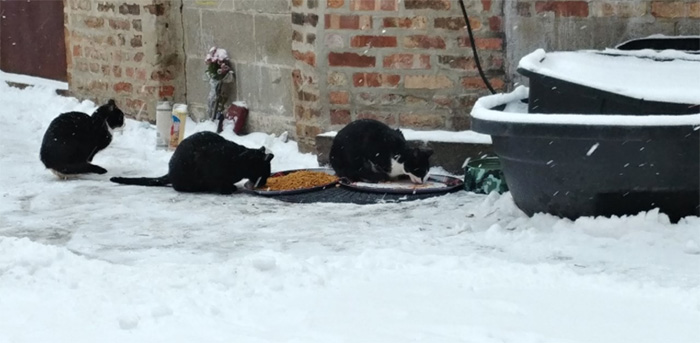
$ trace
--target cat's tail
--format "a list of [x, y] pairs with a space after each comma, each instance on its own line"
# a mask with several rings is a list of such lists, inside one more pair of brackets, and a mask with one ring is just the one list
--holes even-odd
[[107, 173], [107, 170], [99, 166], [87, 162], [82, 163], [68, 164], [50, 167], [53, 171], [59, 175], [64, 175], [85, 174], [90, 173], [103, 174]]
[[142, 177], [134, 178], [118, 177], [114, 177], [110, 178], [110, 181], [121, 184], [129, 185], [148, 186], [168, 186], [170, 183], [169, 177], [166, 173], [166, 175], [159, 177], [154, 178]]

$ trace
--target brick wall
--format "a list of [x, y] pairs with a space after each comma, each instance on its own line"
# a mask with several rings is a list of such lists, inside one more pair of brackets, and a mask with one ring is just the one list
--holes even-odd
[[[298, 67], [295, 71], [297, 133], [302, 136], [330, 129], [337, 129], [353, 120], [361, 118], [374, 118], [395, 126], [428, 129], [462, 130], [469, 127], [469, 109], [478, 97], [487, 93], [486, 88], [478, 75], [465, 29], [465, 23], [456, 0], [292, 0], [293, 50]], [[482, 63], [494, 87], [503, 90], [508, 80], [504, 72], [504, 38], [502, 30], [502, 0], [469, 1], [466, 2]]]
[[155, 121], [155, 104], [158, 99], [184, 101], [184, 62], [182, 50], [182, 32], [179, 7], [179, 1], [163, 0], [110, 1], [65, 0], [66, 42], [69, 86], [71, 93], [77, 97], [91, 99], [98, 103], [102, 103], [113, 97], [126, 114], [145, 120]]
[[[653, 34], [680, 35], [700, 35], [700, 3], [696, 0], [621, 0], [617, 1], [603, 0], [551, 0], [547, 1], [531, 0], [515, 0], [506, 2], [504, 10], [504, 27], [507, 39], [507, 70], [510, 75], [517, 75], [515, 70], [518, 62], [524, 55], [538, 48], [543, 48], [548, 51], [563, 50], [596, 49], [611, 47], [630, 39], [643, 37]], [[523, 81], [518, 76], [515, 81]]]
[[[152, 118], [154, 100], [163, 97], [188, 102], [196, 115], [204, 112], [208, 87], [204, 74], [204, 56], [212, 45], [229, 50], [238, 77], [230, 89], [229, 99], [246, 101], [250, 107], [249, 130], [276, 133], [288, 130], [304, 150], [312, 150], [315, 135], [322, 131], [338, 129], [356, 118], [376, 118], [394, 126], [427, 129], [463, 130], [469, 127], [469, 111], [477, 98], [488, 93], [478, 74], [457, 0], [138, 0], [133, 2], [84, 0], [66, 0], [66, 26], [70, 87], [74, 94], [101, 102], [114, 96], [122, 107], [134, 115], [144, 106], [143, 118]], [[628, 39], [659, 33], [673, 35], [700, 35], [700, 4], [695, 0], [507, 0], [465, 0], [481, 61], [493, 86], [501, 92], [520, 80], [515, 71], [518, 61], [526, 54], [538, 48], [553, 50], [595, 49], [613, 46]]]

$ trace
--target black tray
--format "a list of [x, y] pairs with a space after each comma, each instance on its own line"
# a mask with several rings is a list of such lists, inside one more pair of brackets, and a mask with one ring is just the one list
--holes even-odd
[[359, 191], [383, 194], [399, 194], [404, 195], [427, 194], [444, 194], [453, 191], [454, 189], [463, 187], [463, 182], [461, 179], [449, 176], [441, 175], [430, 175], [427, 181], [442, 183], [446, 185], [446, 187], [432, 188], [419, 188], [421, 187], [413, 188], [400, 187], [395, 188], [381, 187], [375, 187], [360, 185], [358, 185], [346, 179], [341, 179], [340, 184], [345, 187]]

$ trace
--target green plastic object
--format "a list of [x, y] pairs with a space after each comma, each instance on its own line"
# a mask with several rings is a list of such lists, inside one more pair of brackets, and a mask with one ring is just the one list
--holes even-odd
[[488, 194], [493, 191], [495, 191], [501, 194], [508, 191], [506, 180], [501, 168], [501, 164], [498, 157], [485, 157], [487, 158], [478, 159], [468, 162], [465, 168], [465, 178], [464, 182], [465, 190], [477, 193]]

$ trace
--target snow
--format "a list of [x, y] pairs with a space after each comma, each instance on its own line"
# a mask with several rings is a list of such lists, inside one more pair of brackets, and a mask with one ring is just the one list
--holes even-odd
[[[603, 53], [596, 51], [569, 51], [549, 52], [539, 49], [520, 59], [519, 68], [558, 79], [638, 99], [685, 104], [698, 104], [700, 96], [700, 56], [678, 51], [663, 51], [643, 50], [637, 53], [608, 49]], [[655, 58], [665, 59], [664, 62], [654, 61]], [[665, 60], [669, 58], [679, 58], [674, 60]], [[609, 54], [621, 55], [613, 57]]]
[[25, 85], [29, 85], [42, 86], [56, 89], [57, 90], [68, 90], [68, 83], [39, 77], [3, 72], [5, 71], [0, 70], [0, 82], [8, 82], [21, 84]]
[[[475, 104], [471, 113], [472, 117], [491, 121], [521, 123], [555, 124], [578, 125], [638, 126], [700, 126], [700, 113], [688, 115], [601, 115], [588, 114], [584, 115], [578, 114], [548, 114], [528, 113], [527, 105], [519, 101], [528, 98], [529, 88], [519, 85], [513, 92], [482, 97]], [[491, 109], [503, 104], [508, 104], [503, 111]]]
[[[529, 217], [516, 208], [509, 193], [482, 195], [464, 192], [412, 202], [369, 205], [339, 204], [295, 204], [239, 193], [229, 196], [202, 194], [179, 194], [171, 189], [127, 186], [110, 183], [107, 178], [117, 175], [162, 175], [172, 152], [155, 149], [155, 126], [131, 121], [93, 161], [110, 171], [105, 175], [90, 175], [67, 181], [59, 180], [41, 165], [37, 153], [47, 124], [59, 113], [73, 110], [92, 112], [95, 103], [57, 96], [52, 88], [34, 87], [21, 90], [0, 83], [3, 127], [0, 142], [0, 342], [408, 342], [636, 342], [694, 343], [700, 341], [700, 254], [700, 217], [688, 217], [675, 224], [655, 210], [628, 217], [563, 219], [541, 214]], [[229, 132], [224, 137], [252, 147], [266, 146], [275, 152], [274, 170], [317, 166], [314, 155], [300, 154], [294, 142], [261, 133], [238, 137]], [[187, 135], [214, 125], [187, 123]]]
[[[430, 130], [424, 130], [426, 131], [401, 128], [400, 129], [406, 140], [411, 141], [437, 142], [460, 143], [483, 144], [492, 144], [490, 135], [481, 134], [470, 130], [460, 131]], [[320, 134], [320, 136], [327, 137], [335, 137], [337, 133], [336, 131], [330, 131]]]

